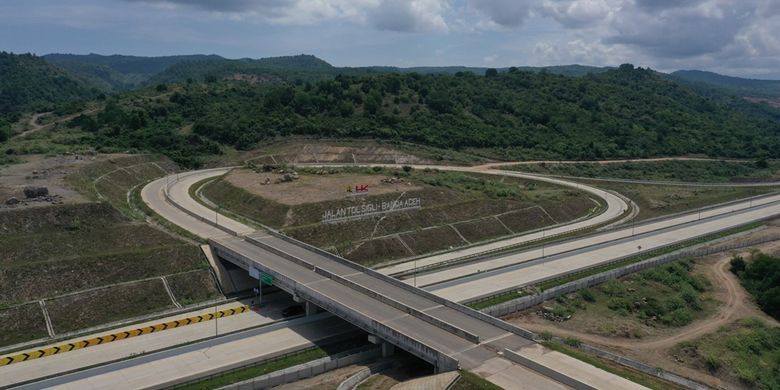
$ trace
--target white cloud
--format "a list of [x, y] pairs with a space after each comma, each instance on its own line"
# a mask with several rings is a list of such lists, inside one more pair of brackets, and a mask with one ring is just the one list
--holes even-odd
[[414, 0], [410, 1], [396, 0], [384, 0], [380, 5], [369, 12], [369, 20], [371, 24], [380, 29], [395, 31], [445, 31], [449, 30], [443, 14], [447, 6], [445, 1], [437, 0]]

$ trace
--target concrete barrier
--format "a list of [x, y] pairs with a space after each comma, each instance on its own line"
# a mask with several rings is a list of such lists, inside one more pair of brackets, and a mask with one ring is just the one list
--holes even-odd
[[537, 372], [542, 375], [553, 379], [565, 385], [573, 388], [577, 390], [597, 390], [596, 388], [586, 384], [576, 379], [554, 370], [525, 357], [509, 349], [504, 349], [503, 354], [504, 357], [513, 362], [519, 364]]
[[221, 390], [249, 390], [264, 389], [298, 381], [304, 379], [316, 376], [328, 371], [378, 358], [380, 355], [380, 348], [374, 346], [344, 352], [291, 367], [244, 381], [225, 386], [218, 388]]
[[351, 390], [356, 388], [360, 383], [364, 381], [371, 376], [377, 373], [388, 369], [394, 365], [394, 362], [390, 361], [386, 361], [373, 365], [362, 370], [354, 374], [341, 382], [337, 388], [337, 390]]

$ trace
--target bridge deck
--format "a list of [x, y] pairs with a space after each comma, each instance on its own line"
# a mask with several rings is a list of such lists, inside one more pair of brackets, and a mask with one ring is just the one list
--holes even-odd
[[[210, 239], [211, 243], [219, 255], [246, 268], [251, 266], [275, 276], [275, 282], [282, 288], [322, 306], [332, 305], [326, 309], [371, 333], [383, 336], [374, 322], [390, 329], [390, 333], [398, 333], [432, 350], [456, 360], [462, 368], [473, 368], [496, 356], [496, 352], [505, 348], [516, 349], [533, 342], [485, 321], [471, 314], [448, 307], [433, 299], [426, 293], [407, 285], [399, 286], [386, 276], [368, 271], [361, 267], [283, 238], [258, 231], [243, 238], [230, 236]], [[389, 339], [400, 348], [415, 353], [413, 349], [398, 340]], [[430, 362], [430, 357], [416, 354]]]

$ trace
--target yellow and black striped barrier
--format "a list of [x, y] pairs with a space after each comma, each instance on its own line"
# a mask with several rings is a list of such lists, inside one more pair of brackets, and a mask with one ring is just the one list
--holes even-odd
[[234, 308], [168, 322], [149, 326], [84, 340], [76, 342], [63, 344], [38, 350], [0, 358], [0, 366], [36, 359], [47, 356], [64, 353], [70, 351], [108, 343], [138, 336], [189, 325], [246, 312], [250, 307], [245, 305]]

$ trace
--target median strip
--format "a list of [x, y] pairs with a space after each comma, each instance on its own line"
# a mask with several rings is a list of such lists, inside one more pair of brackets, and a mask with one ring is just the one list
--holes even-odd
[[157, 324], [135, 329], [73, 342], [19, 354], [0, 358], [0, 366], [4, 366], [57, 354], [61, 354], [70, 351], [108, 343], [142, 335], [185, 326], [220, 318], [243, 313], [249, 310], [249, 306], [243, 305], [241, 306], [215, 312]]

